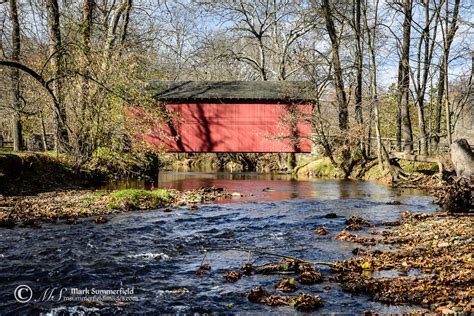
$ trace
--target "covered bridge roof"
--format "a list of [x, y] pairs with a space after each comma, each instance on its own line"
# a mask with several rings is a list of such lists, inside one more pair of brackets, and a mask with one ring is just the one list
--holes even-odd
[[148, 90], [152, 91], [156, 99], [165, 101], [190, 100], [285, 100], [300, 101], [311, 100], [311, 91], [309, 83], [300, 81], [153, 81], [149, 83]]

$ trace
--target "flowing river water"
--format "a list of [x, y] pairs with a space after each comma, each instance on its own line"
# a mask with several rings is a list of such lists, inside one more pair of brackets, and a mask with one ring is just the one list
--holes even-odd
[[[264, 248], [268, 251], [314, 261], [336, 261], [354, 256], [351, 251], [358, 245], [333, 239], [335, 235], [344, 229], [344, 220], [354, 215], [378, 223], [397, 219], [403, 210], [430, 212], [437, 208], [431, 204], [431, 198], [419, 191], [410, 190], [400, 191], [377, 183], [335, 180], [321, 180], [305, 181], [291, 179], [287, 176], [250, 174], [174, 172], [162, 172], [155, 186], [185, 190], [208, 186], [224, 187], [231, 192], [235, 191], [253, 196], [223, 200], [191, 210], [185, 207], [173, 208], [172, 212], [157, 210], [133, 212], [110, 216], [107, 224], [97, 225], [92, 217], [84, 219], [74, 226], [62, 223], [44, 224], [40, 229], [30, 228], [0, 229], [0, 315], [15, 314], [29, 314], [61, 315], [71, 313], [103, 313], [107, 314], [146, 313], [158, 314], [163, 313], [295, 313], [291, 306], [271, 307], [250, 303], [244, 294], [260, 284], [274, 294], [274, 286], [282, 277], [278, 275], [257, 275], [245, 276], [237, 283], [223, 283], [223, 276], [228, 271], [235, 270], [248, 261], [258, 264], [279, 260], [277, 258], [224, 249], [236, 247]], [[327, 278], [322, 284], [300, 287], [300, 291], [320, 296], [324, 304], [317, 313], [361, 313], [368, 310], [384, 313], [404, 312], [412, 310], [412, 306], [393, 306], [372, 302], [368, 296], [361, 294], [356, 295], [343, 292], [339, 286]], [[204, 277], [194, 274], [203, 261], [205, 250], [209, 250], [204, 262], [210, 264], [211, 269]], [[28, 285], [33, 295], [27, 303], [19, 303], [17, 299], [28, 299], [29, 289], [14, 291], [20, 285]], [[315, 235], [314, 228], [325, 225], [330, 233], [324, 236]], [[103, 300], [112, 299], [102, 305], [89, 303], [101, 295]], [[317, 266], [325, 276], [331, 276], [327, 266]], [[120, 187], [137, 186], [137, 183], [119, 183]], [[327, 213], [337, 213], [337, 218], [324, 218]], [[386, 205], [393, 200], [401, 201], [402, 205]], [[119, 291], [98, 293], [99, 290]], [[187, 291], [175, 291], [185, 287]], [[88, 301], [82, 303], [71, 299]]]

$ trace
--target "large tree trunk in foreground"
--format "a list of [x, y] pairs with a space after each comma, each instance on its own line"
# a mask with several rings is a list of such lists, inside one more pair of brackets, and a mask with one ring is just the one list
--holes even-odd
[[[12, 108], [13, 112], [12, 123], [13, 149], [15, 151], [21, 151], [23, 146], [22, 137], [22, 127], [20, 113], [21, 108], [20, 91], [20, 79], [19, 70], [15, 68], [10, 69], [11, 79]], [[12, 27], [12, 50], [11, 61], [20, 62], [20, 28], [18, 16], [17, 4], [17, 0], [10, 0], [10, 12]]]

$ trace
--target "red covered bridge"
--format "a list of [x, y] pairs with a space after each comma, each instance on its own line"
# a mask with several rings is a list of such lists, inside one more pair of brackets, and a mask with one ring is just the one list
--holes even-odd
[[[310, 99], [302, 82], [236, 81], [195, 82], [191, 81], [158, 81], [150, 83], [149, 87], [152, 91], [156, 100], [162, 102], [173, 119], [167, 123], [158, 125], [160, 132], [151, 132], [144, 135], [144, 140], [158, 146], [169, 152], [311, 152], [311, 143], [308, 139], [311, 133], [311, 124], [293, 120], [289, 122], [290, 113], [311, 113]], [[286, 116], [288, 122], [282, 123]]]

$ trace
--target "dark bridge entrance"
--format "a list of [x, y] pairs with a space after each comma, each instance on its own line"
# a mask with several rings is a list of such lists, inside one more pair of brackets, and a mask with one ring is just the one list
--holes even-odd
[[155, 82], [150, 85], [156, 92], [156, 99], [163, 102], [170, 113], [176, 115], [173, 123], [165, 126], [165, 136], [154, 132], [144, 135], [144, 139], [148, 142], [161, 147], [170, 152], [311, 152], [311, 143], [308, 139], [311, 133], [311, 124], [299, 122], [295, 124], [281, 122], [288, 115], [291, 107], [296, 108], [298, 112], [310, 113], [311, 105], [303, 95], [302, 84], [293, 82], [226, 82]]

